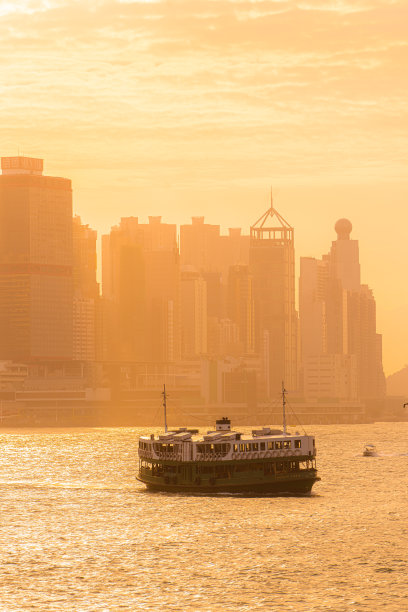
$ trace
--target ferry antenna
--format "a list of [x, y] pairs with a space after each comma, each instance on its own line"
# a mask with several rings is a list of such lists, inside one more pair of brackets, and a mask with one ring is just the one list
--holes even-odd
[[167, 401], [166, 386], [164, 383], [163, 387], [163, 391], [162, 393], [163, 399], [164, 419], [164, 426], [165, 432], [166, 434], [168, 430], [167, 425]]
[[284, 381], [282, 381], [282, 401], [283, 421], [283, 433], [285, 436], [287, 432], [286, 429], [286, 394], [287, 392], [284, 385]]

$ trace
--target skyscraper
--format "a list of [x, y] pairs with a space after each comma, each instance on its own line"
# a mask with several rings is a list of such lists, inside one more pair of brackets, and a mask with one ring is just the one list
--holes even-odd
[[28, 361], [37, 360], [72, 359], [72, 306], [73, 302], [72, 273], [73, 258], [72, 235], [72, 192], [70, 179], [43, 176], [43, 159], [20, 157], [5, 157], [1, 159], [2, 174], [0, 178], [0, 353], [2, 358]]
[[81, 222], [80, 216], [74, 216], [73, 221], [73, 289], [74, 293], [73, 300], [73, 358], [77, 360], [94, 361], [97, 355], [98, 335], [100, 322], [99, 309], [99, 289], [96, 277], [97, 263], [96, 244], [97, 232]]
[[103, 236], [102, 242], [103, 252], [103, 296], [106, 315], [107, 352], [110, 359], [125, 361], [172, 361], [178, 358], [180, 349], [179, 312], [179, 259], [175, 224], [163, 224], [160, 217], [149, 217], [149, 224], [140, 224], [137, 217], [121, 218], [120, 225], [113, 227], [109, 235]]
[[180, 300], [181, 306], [181, 353], [183, 358], [188, 359], [193, 359], [206, 354], [208, 349], [207, 340], [207, 284], [203, 277], [196, 270], [193, 266], [183, 266], [181, 272]]
[[[350, 239], [352, 225], [348, 219], [340, 219], [335, 225], [337, 240], [333, 241], [330, 252], [320, 260], [312, 258], [301, 258], [300, 267], [300, 289], [299, 294], [301, 337], [301, 356], [304, 375], [304, 389], [310, 393], [315, 389], [315, 394], [324, 393], [325, 397], [374, 399], [383, 397], [385, 389], [382, 362], [381, 336], [376, 332], [376, 304], [371, 290], [365, 285], [361, 285], [358, 241]], [[332, 381], [331, 386], [322, 383], [322, 377]]]
[[190, 225], [185, 224], [180, 226], [180, 256], [181, 264], [193, 266], [199, 273], [208, 272], [218, 272], [220, 269], [220, 226], [204, 223], [204, 217], [193, 217]]
[[[182, 265], [192, 267], [206, 282], [207, 308], [207, 345], [208, 353], [214, 356], [223, 354], [231, 349], [234, 353], [239, 352], [239, 340], [232, 342], [222, 340], [231, 335], [236, 336], [236, 326], [228, 320], [227, 312], [229, 272], [231, 266], [241, 265], [248, 266], [249, 236], [241, 234], [241, 228], [229, 228], [227, 235], [220, 235], [220, 226], [204, 223], [204, 217], [193, 217], [190, 225], [181, 225], [180, 230], [180, 257]], [[243, 352], [246, 339], [242, 339], [242, 347], [241, 352]]]
[[262, 357], [264, 382], [267, 396], [274, 397], [279, 393], [283, 380], [287, 389], [293, 390], [297, 388], [297, 315], [295, 306], [294, 230], [276, 210], [272, 202], [270, 207], [250, 229], [249, 267], [253, 280], [254, 315], [255, 323], [255, 349]]
[[239, 334], [239, 339], [241, 343], [241, 353], [252, 353], [254, 349], [254, 325], [253, 302], [252, 278], [249, 272], [249, 267], [245, 265], [235, 265], [230, 267], [228, 278], [228, 289], [227, 310], [229, 319], [238, 326]]

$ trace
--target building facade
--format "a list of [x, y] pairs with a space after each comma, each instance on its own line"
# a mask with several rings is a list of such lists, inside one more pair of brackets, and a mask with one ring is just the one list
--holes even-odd
[[43, 176], [43, 160], [19, 156], [1, 158], [2, 173], [0, 180], [0, 357], [19, 361], [72, 359], [73, 351], [72, 333], [73, 329], [73, 255], [72, 232], [72, 191], [70, 179]]
[[84, 361], [93, 361], [101, 355], [98, 349], [101, 333], [101, 324], [99, 290], [99, 286], [97, 282], [97, 256], [96, 247], [97, 233], [86, 224], [82, 224], [80, 217], [76, 215], [73, 219], [73, 359]]
[[249, 268], [253, 281], [254, 316], [255, 322], [255, 350], [262, 358], [265, 393], [268, 398], [276, 398], [282, 387], [282, 381], [288, 390], [295, 391], [298, 385], [297, 360], [297, 315], [295, 307], [295, 271], [294, 248], [294, 230], [273, 207], [271, 202], [271, 208], [251, 227], [249, 255]]
[[106, 358], [125, 361], [151, 361], [160, 362], [172, 361], [180, 357], [180, 268], [176, 225], [161, 223], [161, 217], [149, 217], [149, 223], [141, 225], [137, 217], [121, 218], [120, 225], [113, 227], [110, 234], [102, 237], [102, 263], [103, 267], [102, 284]]
[[304, 391], [307, 397], [330, 397], [338, 399], [360, 399], [365, 400], [382, 398], [386, 392], [382, 364], [381, 336], [376, 331], [376, 305], [372, 291], [365, 285], [361, 284], [358, 241], [350, 239], [352, 225], [348, 219], [340, 219], [336, 224], [337, 240], [333, 241], [330, 252], [321, 259], [301, 258], [300, 265], [299, 303], [300, 310], [301, 351]]

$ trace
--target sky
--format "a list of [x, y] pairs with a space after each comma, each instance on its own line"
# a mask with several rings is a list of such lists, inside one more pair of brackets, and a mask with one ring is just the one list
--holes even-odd
[[146, 222], [148, 215], [162, 215], [163, 222], [188, 223], [192, 215], [204, 215], [207, 222], [220, 224], [224, 233], [228, 227], [242, 227], [245, 233], [268, 207], [272, 186], [276, 208], [295, 228], [296, 256], [320, 256], [331, 248], [336, 220], [345, 216], [353, 222], [352, 238], [359, 239], [363, 282], [371, 286], [377, 301], [377, 327], [383, 338], [385, 372], [389, 374], [408, 364], [408, 302], [407, 263], [408, 189], [407, 166], [408, 116], [408, 2], [404, 0], [144, 0], [0, 0], [0, 155], [24, 155], [45, 158], [45, 173], [73, 179], [75, 212], [100, 233], [105, 233], [123, 217], [133, 215]]

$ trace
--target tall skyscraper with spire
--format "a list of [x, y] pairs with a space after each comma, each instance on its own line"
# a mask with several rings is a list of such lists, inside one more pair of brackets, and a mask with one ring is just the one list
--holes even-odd
[[294, 247], [294, 229], [275, 209], [271, 198], [271, 206], [250, 229], [249, 266], [253, 281], [253, 289], [255, 332], [255, 349], [262, 357], [265, 390], [268, 397], [275, 398], [280, 391], [283, 380], [287, 389], [293, 390], [297, 388], [297, 315], [295, 307], [295, 270]]

